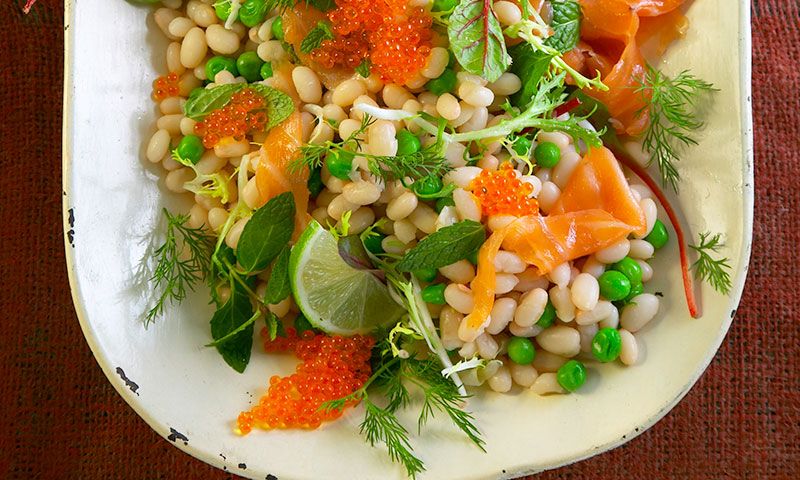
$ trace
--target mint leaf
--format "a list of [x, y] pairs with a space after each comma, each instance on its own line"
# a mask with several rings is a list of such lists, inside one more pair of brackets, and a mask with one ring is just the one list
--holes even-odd
[[578, 43], [580, 36], [580, 29], [582, 16], [580, 6], [578, 2], [574, 0], [552, 0], [551, 5], [553, 13], [551, 25], [554, 31], [553, 35], [546, 40], [545, 44], [554, 48], [563, 53], [573, 49]]
[[200, 120], [214, 110], [224, 107], [230, 101], [233, 94], [243, 88], [244, 84], [227, 84], [214, 87], [210, 89], [198, 89], [194, 90], [187, 101], [184, 106], [184, 112], [187, 117], [196, 120]]
[[486, 238], [484, 227], [478, 222], [466, 220], [441, 229], [424, 238], [419, 244], [406, 253], [397, 266], [398, 271], [408, 272], [426, 269], [434, 269], [449, 265], [466, 258], [483, 244]]
[[488, 0], [461, 0], [454, 9], [449, 19], [448, 32], [451, 49], [459, 63], [466, 71], [480, 76], [491, 82], [495, 81], [506, 71], [509, 66], [511, 59], [507, 52], [502, 29], [498, 20], [491, 8], [492, 2]]
[[265, 303], [270, 304], [277, 304], [286, 298], [290, 295], [289, 268], [290, 247], [285, 246], [278, 256], [274, 263], [268, 280], [265, 298]]
[[[244, 324], [253, 317], [253, 309], [246, 292], [240, 284], [236, 283], [232, 287], [229, 299], [214, 314], [211, 320], [211, 334], [215, 342], [225, 338]], [[223, 342], [216, 344], [216, 348], [227, 364], [240, 373], [244, 371], [250, 360], [254, 327], [252, 321], [245, 328]]]
[[254, 90], [262, 96], [265, 100], [268, 119], [265, 129], [268, 130], [279, 124], [285, 120], [294, 112], [295, 106], [291, 98], [286, 94], [274, 88], [261, 84], [240, 84]]
[[525, 42], [514, 46], [508, 51], [513, 60], [510, 69], [511, 72], [515, 74], [521, 79], [522, 85], [521, 89], [511, 96], [510, 100], [512, 104], [524, 110], [530, 103], [539, 89], [540, 81], [544, 74], [548, 72], [552, 57], [542, 52], [535, 51], [529, 43]]
[[360, 64], [355, 68], [356, 73], [358, 73], [361, 77], [366, 78], [370, 76], [370, 66], [371, 64], [368, 58], [364, 58]]
[[274, 258], [285, 248], [292, 236], [294, 225], [295, 206], [293, 196], [289, 191], [273, 198], [255, 212], [242, 231], [236, 250], [236, 258], [246, 274], [265, 269]]
[[301, 43], [300, 48], [301, 52], [307, 54], [320, 47], [324, 40], [330, 40], [334, 38], [333, 32], [327, 23], [319, 21], [315, 27], [311, 30], [308, 33]]
[[223, 107], [228, 104], [235, 93], [246, 88], [252, 89], [264, 98], [268, 118], [266, 129], [269, 129], [282, 122], [294, 111], [294, 104], [291, 97], [280, 91], [262, 84], [254, 84], [239, 83], [219, 85], [209, 89], [198, 89], [196, 95], [194, 91], [184, 106], [185, 115], [191, 119], [200, 120], [213, 111]]

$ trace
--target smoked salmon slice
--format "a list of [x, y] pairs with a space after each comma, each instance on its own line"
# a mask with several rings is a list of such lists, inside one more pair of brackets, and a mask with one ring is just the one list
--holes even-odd
[[647, 227], [645, 215], [635, 198], [617, 160], [611, 151], [604, 147], [590, 149], [576, 168], [563, 190], [558, 200], [551, 210], [551, 214], [555, 215], [586, 210], [599, 209], [609, 213], [612, 217], [630, 226], [633, 232], [638, 235], [645, 235]]
[[295, 224], [295, 236], [303, 231], [308, 222], [308, 216], [307, 212], [310, 194], [307, 185], [309, 172], [307, 167], [297, 171], [292, 170], [289, 165], [297, 158], [302, 141], [302, 128], [300, 112], [295, 111], [289, 118], [269, 131], [265, 140], [259, 152], [259, 160], [255, 168], [256, 184], [259, 194], [260, 206], [272, 198], [284, 192], [292, 192], [294, 198], [296, 211]]

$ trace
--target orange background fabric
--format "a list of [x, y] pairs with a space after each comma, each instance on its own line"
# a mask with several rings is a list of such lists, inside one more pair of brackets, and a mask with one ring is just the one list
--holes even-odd
[[[39, 0], [28, 17], [21, 14], [22, 0], [4, 0], [0, 9], [0, 237], [0, 420], [0, 479], [217, 479], [236, 478], [188, 456], [154, 433], [115, 392], [102, 373], [83, 338], [73, 308], [65, 271], [61, 206], [61, 128], [63, 49], [63, 1]], [[742, 304], [718, 355], [688, 396], [658, 424], [624, 446], [583, 462], [542, 474], [536, 479], [681, 479], [800, 478], [800, 265], [800, 197], [797, 184], [800, 172], [800, 2], [794, 0], [755, 0], [753, 8], [754, 87], [756, 160], [756, 204], [753, 256]]]

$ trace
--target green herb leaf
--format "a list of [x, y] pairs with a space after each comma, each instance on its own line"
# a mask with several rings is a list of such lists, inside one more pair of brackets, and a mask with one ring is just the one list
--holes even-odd
[[466, 71], [482, 77], [491, 82], [495, 81], [508, 69], [511, 59], [507, 52], [503, 34], [500, 24], [491, 7], [491, 0], [461, 0], [450, 16], [448, 28], [448, 35], [452, 51], [461, 65]]
[[545, 43], [563, 53], [572, 50], [578, 43], [580, 36], [580, 30], [582, 15], [580, 6], [578, 2], [574, 0], [553, 0], [550, 2], [552, 9], [552, 17], [551, 26], [554, 32], [553, 35], [548, 38]]
[[279, 124], [288, 118], [294, 111], [295, 107], [291, 97], [277, 89], [261, 84], [251, 84], [247, 87], [259, 93], [265, 100], [268, 119], [265, 129], [268, 130]]
[[[231, 333], [235, 331], [254, 316], [253, 309], [247, 293], [239, 284], [233, 284], [231, 290], [229, 299], [214, 314], [210, 322], [212, 338], [217, 341], [227, 337]], [[248, 326], [223, 342], [215, 346], [227, 364], [240, 373], [244, 371], [250, 360], [254, 327], [252, 321]]]
[[214, 110], [221, 108], [228, 104], [235, 93], [243, 88], [245, 84], [226, 84], [207, 89], [199, 89], [197, 95], [190, 96], [184, 106], [184, 112], [187, 117], [196, 120], [200, 120]]
[[360, 64], [355, 68], [356, 73], [358, 73], [361, 77], [366, 78], [370, 76], [370, 69], [371, 63], [368, 58], [364, 58]]
[[518, 76], [522, 83], [521, 89], [516, 93], [511, 96], [511, 103], [521, 109], [525, 109], [530, 104], [539, 88], [540, 80], [549, 70], [552, 57], [544, 52], [539, 51], [535, 51], [531, 45], [527, 43], [521, 43], [510, 48], [509, 53], [513, 61], [509, 70]]
[[250, 273], [265, 269], [274, 258], [285, 248], [292, 236], [294, 225], [295, 206], [293, 196], [289, 191], [273, 198], [255, 212], [242, 231], [236, 250], [236, 258], [246, 273]]
[[305, 3], [314, 7], [318, 10], [325, 12], [331, 10], [337, 6], [334, 0], [305, 0]]
[[324, 40], [330, 40], [334, 38], [334, 34], [327, 22], [319, 21], [315, 27], [309, 31], [305, 38], [301, 41], [300, 50], [301, 52], [307, 54], [320, 47]]
[[277, 336], [279, 331], [283, 327], [276, 315], [270, 311], [265, 317], [265, 321], [270, 341], [274, 341]]
[[290, 294], [289, 271], [288, 264], [289, 266], [290, 248], [286, 245], [278, 256], [274, 263], [268, 280], [264, 303], [269, 304], [276, 304], [287, 298]]
[[479, 222], [467, 220], [443, 228], [422, 239], [419, 244], [406, 253], [397, 266], [397, 270], [403, 272], [410, 272], [425, 269], [438, 268], [452, 264], [467, 257], [484, 243], [486, 236], [484, 228]]
[[426, 470], [421, 460], [415, 456], [409, 441], [409, 433], [398, 420], [392, 411], [378, 407], [368, 397], [364, 401], [365, 409], [365, 417], [360, 426], [360, 432], [365, 436], [368, 443], [373, 447], [377, 443], [382, 443], [387, 446], [389, 457], [394, 461], [403, 464], [409, 476], [413, 478], [416, 474]]
[[252, 84], [238, 83], [232, 84], [219, 85], [209, 89], [201, 89], [198, 94], [189, 98], [184, 106], [185, 116], [195, 120], [200, 120], [213, 111], [223, 107], [228, 104], [235, 93], [246, 88], [254, 90], [264, 98], [268, 118], [266, 129], [270, 129], [285, 120], [294, 110], [294, 104], [291, 97], [280, 91], [262, 84]]
[[712, 253], [717, 253], [720, 248], [724, 246], [719, 233], [713, 235], [709, 232], [700, 233], [700, 245], [689, 245], [689, 247], [696, 251], [698, 255], [698, 259], [691, 267], [695, 272], [695, 276], [700, 279], [708, 282], [714, 289], [723, 294], [727, 295], [732, 288], [732, 284], [729, 271], [731, 270], [728, 258], [716, 259], [712, 257]]

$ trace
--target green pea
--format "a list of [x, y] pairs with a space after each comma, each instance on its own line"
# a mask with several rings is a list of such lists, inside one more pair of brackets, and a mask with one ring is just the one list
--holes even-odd
[[332, 175], [343, 180], [348, 180], [352, 169], [352, 162], [354, 158], [354, 153], [343, 150], [335, 150], [328, 153], [325, 160], [326, 165]]
[[255, 51], [248, 51], [243, 53], [237, 58], [236, 63], [239, 73], [242, 76], [249, 82], [255, 82], [262, 78], [261, 75], [261, 69], [264, 63]]
[[421, 143], [418, 137], [409, 131], [407, 130], [401, 130], [396, 136], [398, 144], [396, 156], [414, 154], [419, 151], [421, 147]]
[[314, 331], [314, 328], [305, 316], [301, 313], [294, 319], [294, 325], [296, 332], [297, 336], [302, 336], [303, 333], [307, 331]]
[[263, 22], [267, 13], [267, 6], [265, 0], [245, 0], [241, 5], [239, 12], [239, 19], [246, 27], [253, 27]]
[[230, 0], [220, 0], [214, 4], [216, 16], [223, 21], [227, 21], [231, 11], [231, 4]]
[[363, 239], [364, 247], [371, 253], [376, 255], [385, 253], [385, 252], [382, 246], [382, 240], [386, 237], [378, 232], [374, 232]]
[[431, 10], [433, 12], [448, 12], [454, 9], [457, 4], [458, 4], [458, 0], [434, 0]]
[[433, 282], [436, 278], [438, 274], [438, 270], [433, 268], [429, 268], [427, 269], [423, 269], [415, 271], [414, 273], [417, 278], [425, 282]]
[[611, 266], [611, 270], [620, 272], [626, 276], [630, 282], [631, 286], [642, 282], [642, 270], [637, 261], [629, 257], [625, 257], [625, 258], [616, 263]]
[[536, 325], [542, 328], [547, 328], [551, 326], [554, 322], [556, 317], [556, 311], [554, 306], [550, 300], [548, 299], [546, 306], [542, 314], [538, 320], [537, 319]]
[[271, 26], [271, 31], [273, 38], [277, 39], [282, 41], [284, 38], [284, 34], [282, 26], [282, 19], [279, 15], [273, 22]]
[[544, 168], [551, 168], [556, 166], [560, 160], [561, 152], [559, 147], [555, 143], [549, 142], [543, 142], [538, 144], [534, 151], [534, 157], [538, 165]]
[[239, 75], [237, 67], [237, 62], [232, 58], [221, 56], [215, 56], [207, 61], [205, 69], [206, 78], [212, 81], [219, 72], [226, 70], [231, 73], [234, 77]]
[[273, 71], [272, 66], [270, 62], [266, 62], [261, 66], [260, 70], [260, 74], [261, 78], [265, 80], [272, 77], [273, 75]]
[[598, 279], [601, 296], [610, 301], [614, 301], [621, 300], [627, 297], [631, 290], [631, 281], [622, 273], [614, 270], [610, 270], [603, 273]]
[[446, 304], [444, 296], [445, 284], [441, 283], [430, 285], [422, 289], [421, 296], [425, 302], [438, 305], [442, 305]]
[[197, 164], [205, 151], [201, 138], [195, 135], [186, 135], [181, 140], [177, 148], [177, 153], [181, 158], [189, 161], [193, 164]]
[[421, 178], [413, 183], [412, 187], [413, 191], [419, 196], [429, 196], [438, 193], [443, 187], [442, 180], [437, 176], [432, 175]]
[[321, 168], [312, 168], [309, 174], [309, 177], [307, 181], [307, 187], [309, 191], [312, 198], [318, 196], [322, 190], [324, 186], [321, 177]]
[[613, 361], [619, 356], [621, 349], [621, 337], [618, 331], [614, 328], [607, 327], [599, 330], [593, 338], [591, 348], [593, 356], [599, 361], [604, 363]]
[[442, 197], [437, 199], [435, 205], [435, 209], [437, 213], [441, 213], [444, 207], [449, 206], [454, 206], [455, 204], [452, 196]]
[[522, 137], [517, 137], [513, 144], [512, 148], [517, 154], [521, 156], [525, 156], [529, 155], [532, 143], [527, 137], [521, 136]]
[[425, 84], [425, 88], [429, 91], [437, 95], [440, 95], [451, 92], [455, 89], [457, 79], [455, 71], [453, 69], [447, 68], [438, 78], [430, 80]]
[[561, 387], [569, 392], [573, 392], [580, 388], [585, 383], [587, 374], [585, 366], [581, 362], [574, 360], [570, 360], [560, 367], [557, 372], [557, 380]]
[[478, 260], [479, 250], [474, 251], [468, 255], [467, 259], [471, 264], [476, 265], [478, 264]]
[[633, 284], [629, 294], [625, 297], [624, 302], [626, 304], [630, 303], [636, 297], [644, 292], [643, 284], [641, 283]]
[[526, 365], [532, 363], [535, 358], [536, 351], [534, 345], [528, 338], [520, 337], [513, 337], [509, 342], [507, 348], [509, 357], [515, 364]]
[[657, 219], [652, 230], [645, 238], [645, 240], [652, 244], [655, 249], [660, 249], [668, 242], [669, 238], [669, 234], [664, 223]]

